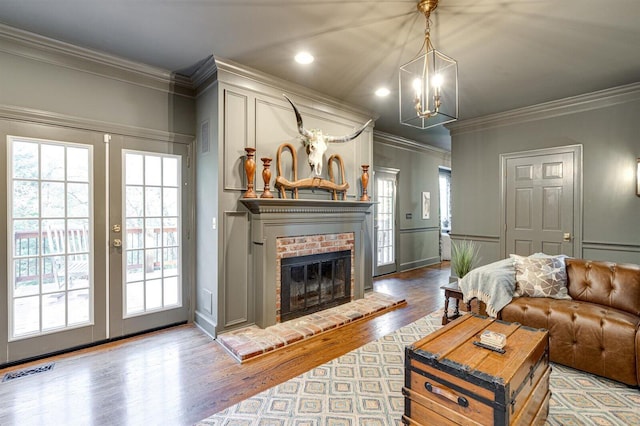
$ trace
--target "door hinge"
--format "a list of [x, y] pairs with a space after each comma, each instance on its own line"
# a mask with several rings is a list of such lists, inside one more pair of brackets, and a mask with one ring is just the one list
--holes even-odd
[[192, 144], [188, 144], [187, 147], [187, 168], [190, 168], [191, 166], [192, 147]]

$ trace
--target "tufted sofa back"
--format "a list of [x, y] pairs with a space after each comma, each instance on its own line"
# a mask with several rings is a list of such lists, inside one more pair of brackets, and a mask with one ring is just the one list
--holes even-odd
[[599, 304], [622, 310], [640, 317], [640, 265], [626, 264], [618, 264], [610, 262], [565, 258], [569, 293], [572, 299]]

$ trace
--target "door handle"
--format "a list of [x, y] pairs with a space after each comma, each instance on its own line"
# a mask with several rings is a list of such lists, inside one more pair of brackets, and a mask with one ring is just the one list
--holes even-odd
[[113, 242], [113, 247], [120, 247], [122, 246], [122, 242], [121, 239], [114, 239]]
[[571, 233], [564, 233], [563, 236], [563, 241], [568, 242], [570, 242], [572, 239]]

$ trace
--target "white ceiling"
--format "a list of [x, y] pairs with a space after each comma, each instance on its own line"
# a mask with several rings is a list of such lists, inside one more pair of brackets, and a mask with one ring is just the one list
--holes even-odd
[[[189, 74], [197, 63], [213, 55], [286, 79], [379, 114], [375, 129], [446, 149], [450, 148], [448, 133], [442, 126], [432, 130], [419, 130], [398, 124], [397, 67], [416, 56], [423, 41], [424, 17], [416, 11], [417, 0], [57, 0], [1, 0], [0, 5], [0, 22], [49, 37], [174, 71]], [[467, 119], [634, 82], [640, 81], [640, 0], [442, 0], [432, 17], [432, 40], [438, 50], [459, 61], [460, 119]], [[305, 68], [294, 63], [292, 57], [300, 49], [311, 51], [317, 61]], [[385, 99], [374, 97], [374, 89], [387, 84], [393, 93]]]

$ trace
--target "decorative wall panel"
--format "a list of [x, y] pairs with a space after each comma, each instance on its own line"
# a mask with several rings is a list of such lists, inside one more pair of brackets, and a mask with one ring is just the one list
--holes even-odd
[[224, 242], [223, 246], [225, 251], [224, 264], [224, 324], [226, 328], [239, 323], [245, 323], [251, 319], [253, 306], [253, 293], [249, 278], [249, 260], [248, 256], [249, 238], [249, 224], [247, 212], [224, 212]]
[[224, 190], [241, 190], [246, 189], [246, 176], [244, 172], [245, 147], [251, 147], [248, 136], [249, 116], [248, 118], [249, 99], [247, 95], [235, 92], [227, 89], [224, 93], [224, 161], [223, 165], [224, 169]]

